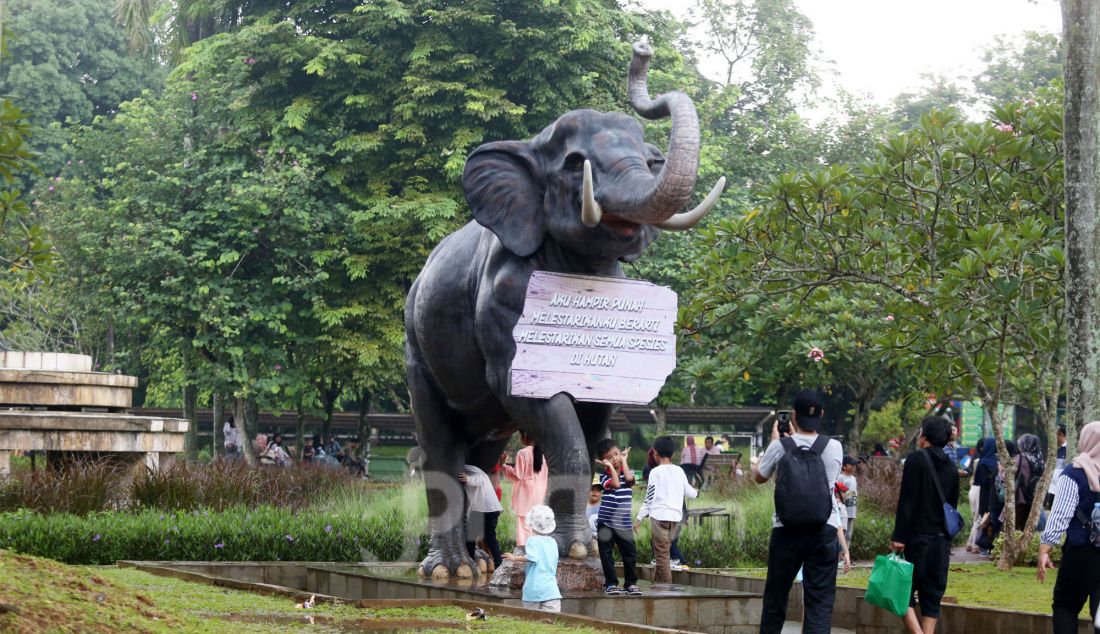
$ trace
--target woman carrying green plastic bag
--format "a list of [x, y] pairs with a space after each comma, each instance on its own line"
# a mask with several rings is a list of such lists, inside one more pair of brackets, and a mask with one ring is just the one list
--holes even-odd
[[867, 591], [864, 598], [868, 603], [884, 609], [900, 617], [904, 617], [910, 608], [913, 565], [895, 554], [877, 556], [870, 577]]
[[[899, 553], [911, 564], [911, 599], [902, 619], [910, 634], [934, 634], [940, 613], [941, 601], [946, 589], [952, 537], [962, 528], [957, 509], [959, 493], [958, 471], [943, 450], [951, 435], [951, 422], [939, 416], [927, 416], [922, 422], [917, 444], [920, 450], [910, 453], [905, 461], [892, 540], [892, 551]], [[918, 604], [920, 609], [919, 621], [916, 610]]]

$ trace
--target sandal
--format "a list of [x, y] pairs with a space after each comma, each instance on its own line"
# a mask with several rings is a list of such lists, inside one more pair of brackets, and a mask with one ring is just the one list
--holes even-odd
[[637, 585], [630, 585], [625, 588], [625, 592], [630, 595], [642, 595], [643, 593]]

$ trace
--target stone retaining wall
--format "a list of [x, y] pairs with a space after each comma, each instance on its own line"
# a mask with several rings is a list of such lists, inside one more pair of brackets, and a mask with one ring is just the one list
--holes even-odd
[[[1052, 618], [1048, 615], [989, 608], [966, 606], [944, 603], [936, 631], [941, 634], [1035, 634], [1052, 631]], [[863, 601], [864, 589], [838, 586], [834, 608], [832, 626], [852, 630], [860, 634], [901, 634], [907, 632], [898, 617]], [[709, 572], [673, 571], [673, 583], [763, 594], [765, 579], [727, 575]], [[799, 620], [803, 610], [801, 584], [797, 582], [791, 592], [787, 612], [789, 620]], [[1087, 619], [1080, 619], [1078, 634], [1095, 634], [1092, 622]], [[641, 566], [638, 571], [643, 578], [651, 578], [653, 567]]]

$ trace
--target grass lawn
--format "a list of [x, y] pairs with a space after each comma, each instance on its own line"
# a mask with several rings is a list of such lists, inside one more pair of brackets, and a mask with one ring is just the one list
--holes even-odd
[[45, 559], [16, 555], [0, 550], [0, 631], [7, 632], [188, 632], [211, 633], [232, 631], [261, 633], [306, 631], [317, 632], [382, 631], [450, 632], [456, 629], [499, 634], [568, 632], [583, 634], [601, 631], [493, 615], [488, 621], [466, 622], [463, 608], [442, 606], [368, 610], [349, 605], [320, 605], [308, 611], [315, 623], [306, 622], [306, 611], [294, 608], [294, 601], [287, 597], [254, 594], [161, 577], [130, 569], [67, 566]]

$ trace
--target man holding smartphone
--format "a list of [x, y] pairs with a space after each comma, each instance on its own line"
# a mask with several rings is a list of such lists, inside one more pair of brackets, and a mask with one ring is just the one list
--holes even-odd
[[755, 482], [764, 483], [776, 474], [776, 512], [769, 546], [767, 579], [764, 594], [760, 633], [781, 633], [784, 624], [789, 593], [799, 569], [803, 570], [805, 616], [802, 631], [806, 633], [830, 633], [832, 609], [835, 597], [837, 542], [839, 518], [833, 511], [833, 485], [841, 470], [843, 450], [839, 442], [818, 435], [824, 412], [822, 398], [815, 390], [802, 390], [795, 397], [788, 422], [779, 413], [771, 435], [771, 442], [754, 469]]

